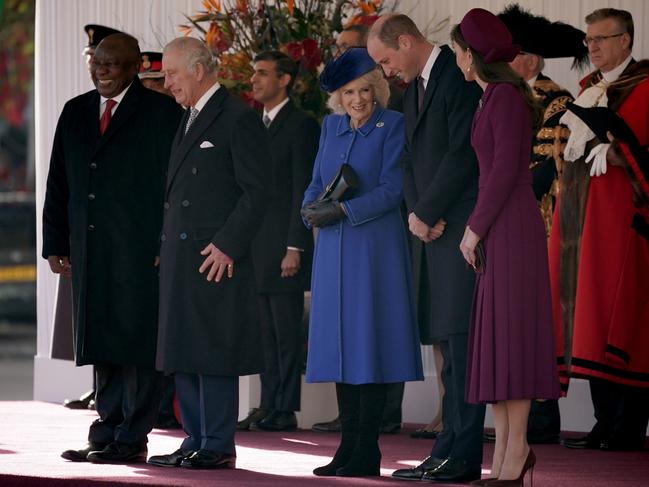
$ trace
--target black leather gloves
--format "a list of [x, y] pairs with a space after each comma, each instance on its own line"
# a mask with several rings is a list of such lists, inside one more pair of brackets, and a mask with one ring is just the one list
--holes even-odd
[[319, 228], [328, 226], [345, 217], [344, 211], [340, 202], [326, 199], [322, 201], [316, 201], [309, 203], [302, 208], [301, 213], [302, 216], [307, 223], [313, 227], [317, 227]]

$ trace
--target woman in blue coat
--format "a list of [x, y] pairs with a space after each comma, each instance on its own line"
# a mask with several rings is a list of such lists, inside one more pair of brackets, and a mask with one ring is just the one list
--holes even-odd
[[[400, 213], [402, 194], [402, 178], [399, 162], [405, 135], [402, 114], [384, 109], [389, 96], [389, 85], [364, 48], [353, 48], [328, 64], [320, 78], [321, 86], [331, 94], [329, 104], [334, 113], [324, 119], [312, 180], [304, 195], [303, 216], [308, 225], [319, 228], [314, 254], [308, 355], [306, 382], [335, 382], [341, 422], [341, 443], [331, 463], [313, 470], [316, 475], [360, 476], [379, 475], [381, 454], [378, 445], [378, 437], [387, 384], [402, 381], [423, 380], [418, 332], [415, 317], [407, 242]], [[359, 187], [351, 199], [312, 204], [344, 163], [349, 164], [358, 177]]]

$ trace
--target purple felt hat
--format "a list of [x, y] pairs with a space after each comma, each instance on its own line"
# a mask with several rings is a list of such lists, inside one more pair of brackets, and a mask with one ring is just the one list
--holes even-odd
[[482, 55], [485, 63], [502, 62], [511, 62], [521, 50], [520, 46], [513, 44], [511, 35], [505, 24], [494, 14], [484, 9], [478, 8], [473, 8], [465, 15], [460, 24], [460, 30], [464, 39], [472, 49]]

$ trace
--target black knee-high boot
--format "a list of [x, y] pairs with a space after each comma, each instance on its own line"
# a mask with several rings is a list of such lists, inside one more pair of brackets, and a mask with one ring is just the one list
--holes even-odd
[[378, 443], [379, 433], [386, 396], [386, 384], [364, 384], [360, 386], [360, 399], [358, 439], [351, 457], [347, 463], [336, 471], [337, 476], [373, 476], [380, 475], [381, 454]]
[[359, 386], [340, 383], [336, 383], [336, 391], [341, 427], [341, 440], [338, 448], [331, 462], [324, 466], [314, 469], [313, 473], [318, 476], [335, 476], [338, 468], [346, 464], [351, 457], [357, 442], [359, 417]]

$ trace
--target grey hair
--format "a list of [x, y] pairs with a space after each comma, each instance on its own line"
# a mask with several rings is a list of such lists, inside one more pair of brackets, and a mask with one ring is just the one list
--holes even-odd
[[[356, 79], [359, 79], [369, 83], [374, 92], [374, 98], [378, 105], [384, 108], [386, 107], [390, 96], [389, 84], [382, 72], [378, 69], [374, 69]], [[336, 114], [341, 115], [346, 113], [342, 106], [341, 97], [341, 91], [343, 87], [341, 87], [330, 94], [326, 105]]]
[[217, 63], [216, 59], [204, 43], [198, 39], [190, 37], [179, 37], [171, 41], [164, 47], [163, 54], [173, 50], [181, 52], [185, 60], [186, 66], [188, 70], [193, 71], [196, 65], [202, 64], [208, 74], [214, 74], [217, 67]]

